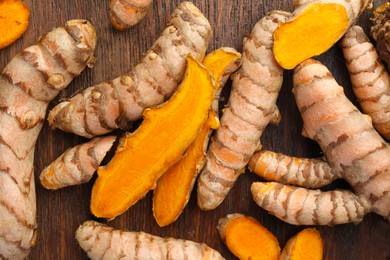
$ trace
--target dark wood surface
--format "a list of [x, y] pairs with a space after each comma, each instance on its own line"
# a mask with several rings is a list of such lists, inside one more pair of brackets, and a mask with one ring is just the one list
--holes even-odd
[[[10, 47], [0, 50], [0, 68], [4, 67], [13, 56], [22, 49], [36, 42], [39, 36], [55, 27], [63, 25], [66, 20], [77, 18], [89, 19], [95, 26], [98, 34], [98, 44], [96, 50], [97, 61], [94, 68], [86, 70], [71, 84], [62, 98], [78, 90], [117, 76], [134, 67], [164, 28], [171, 12], [180, 1], [156, 0], [153, 9], [140, 24], [129, 30], [118, 32], [111, 27], [108, 17], [108, 1], [98, 0], [83, 1], [79, 0], [24, 0], [31, 10], [30, 24], [26, 33]], [[203, 212], [197, 208], [194, 191], [184, 212], [175, 223], [167, 227], [160, 228], [153, 219], [151, 207], [151, 192], [124, 214], [107, 224], [114, 227], [131, 230], [148, 232], [157, 235], [188, 239], [205, 243], [221, 252], [226, 259], [234, 259], [218, 236], [216, 226], [218, 219], [229, 213], [239, 212], [252, 216], [274, 233], [282, 248], [288, 239], [304, 228], [287, 224], [270, 215], [254, 203], [250, 193], [250, 184], [260, 178], [248, 172], [239, 178], [236, 184], [226, 199], [215, 211]], [[30, 255], [30, 259], [87, 259], [86, 255], [79, 247], [73, 236], [77, 227], [86, 220], [94, 219], [89, 210], [90, 193], [93, 181], [89, 183], [56, 191], [45, 190], [36, 180], [37, 197], [38, 240]], [[269, 11], [275, 9], [292, 10], [292, 1], [250, 0], [198, 0], [193, 2], [202, 10], [213, 26], [214, 36], [209, 47], [209, 51], [222, 46], [230, 46], [242, 51], [242, 39], [250, 32], [253, 25]], [[324, 259], [390, 259], [390, 223], [377, 215], [369, 213], [359, 225], [348, 224], [331, 227], [317, 227], [321, 233], [324, 243]], [[278, 102], [282, 115], [282, 120], [278, 126], [268, 126], [262, 138], [263, 146], [268, 149], [292, 155], [314, 157], [320, 155], [320, 150], [314, 142], [301, 137], [302, 122], [291, 92], [292, 86], [291, 71], [286, 71], [284, 84]], [[85, 139], [50, 128], [45, 124], [38, 141], [35, 157], [35, 176], [67, 148], [85, 141]], [[340, 49], [336, 46], [320, 57], [321, 61], [327, 64], [340, 84], [344, 86], [347, 94], [355, 102]], [[358, 22], [367, 32], [371, 11], [367, 11]], [[342, 182], [338, 182], [331, 187], [342, 187], [346, 185]], [[50, 107], [59, 102], [60, 97], [52, 103]], [[224, 96], [228, 97], [228, 88], [224, 91]], [[376, 1], [377, 5], [384, 1]]]

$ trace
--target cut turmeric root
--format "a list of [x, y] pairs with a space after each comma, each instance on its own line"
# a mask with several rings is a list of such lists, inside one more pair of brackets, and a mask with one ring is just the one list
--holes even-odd
[[223, 241], [224, 241], [231, 252], [240, 259], [263, 260], [269, 259], [271, 260], [278, 259], [280, 252], [279, 244], [277, 238], [272, 233], [253, 218], [235, 213], [237, 214], [229, 214], [225, 217], [219, 220], [217, 228]]
[[305, 1], [297, 7], [292, 16], [288, 21], [280, 25], [274, 32], [274, 52], [275, 58], [281, 67], [288, 69], [292, 69], [301, 62], [309, 58], [322, 54], [330, 48], [342, 37], [349, 27], [353, 24], [363, 11], [372, 4], [372, 0], [359, 0], [349, 1], [345, 0], [339, 1], [331, 0], [327, 1], [317, 0], [312, 1]]
[[171, 166], [178, 161], [188, 147], [195, 139], [206, 119], [214, 97], [214, 84], [208, 70], [198, 63], [195, 59], [189, 56], [185, 77], [178, 89], [168, 102], [156, 108], [146, 109], [143, 115], [144, 120], [141, 126], [132, 134], [128, 133], [122, 140], [114, 156], [107, 166], [98, 168], [98, 177], [93, 187], [91, 201], [91, 211], [95, 216], [112, 219], [121, 214], [140, 199], [150, 190], [154, 188], [157, 180]]
[[8, 46], [17, 40], [27, 30], [29, 23], [30, 10], [22, 1], [18, 0], [2, 0], [0, 3], [0, 49], [4, 48]]
[[213, 103], [213, 111], [210, 111], [208, 119], [203, 126], [197, 137], [187, 150], [185, 155], [175, 164], [158, 180], [153, 199], [153, 213], [157, 223], [161, 226], [165, 226], [174, 222], [179, 216], [185, 207], [190, 197], [196, 178], [203, 167], [205, 162], [205, 154], [212, 129], [219, 127], [219, 121], [217, 115], [219, 94], [227, 79], [240, 65], [241, 58], [241, 54], [230, 48], [221, 48], [207, 55], [204, 61], [204, 65], [210, 71], [216, 82], [216, 96]]
[[321, 260], [323, 255], [323, 245], [320, 233], [316, 229], [312, 228], [308, 228], [303, 230], [289, 240], [283, 250], [281, 255], [279, 259], [282, 260]]

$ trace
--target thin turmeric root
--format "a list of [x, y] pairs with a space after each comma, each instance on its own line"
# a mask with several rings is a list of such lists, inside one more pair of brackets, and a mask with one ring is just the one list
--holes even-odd
[[323, 245], [320, 233], [316, 229], [312, 228], [306, 228], [298, 233], [297, 235], [293, 237], [288, 241], [281, 254], [279, 260], [321, 260], [323, 257]]
[[89, 258], [93, 260], [97, 259], [101, 260], [122, 259], [175, 260], [187, 259], [192, 260], [224, 260], [220, 253], [204, 244], [182, 239], [166, 238], [155, 236], [142, 232], [133, 232], [120, 230], [112, 228], [94, 221], [87, 221], [76, 230], [76, 238], [81, 248], [88, 253]]
[[8, 46], [17, 40], [27, 30], [29, 23], [30, 10], [22, 1], [18, 0], [2, 0], [0, 3], [0, 49], [4, 48]]
[[140, 127], [132, 134], [128, 133], [122, 140], [114, 156], [107, 166], [98, 168], [98, 177], [92, 189], [91, 210], [95, 216], [112, 219], [121, 214], [145, 195], [150, 190], [154, 188], [157, 181], [173, 164], [177, 162], [196, 137], [207, 118], [214, 96], [214, 84], [209, 72], [206, 68], [201, 65], [189, 55], [186, 74], [179, 88], [169, 101], [158, 107], [145, 110], [144, 119]]
[[109, 0], [110, 17], [112, 25], [118, 30], [122, 30], [127, 29], [135, 25], [141, 21], [144, 17], [152, 4], [153, 0]]
[[271, 260], [278, 259], [280, 252], [279, 244], [277, 238], [268, 230], [254, 219], [253, 218], [235, 213], [237, 214], [230, 214], [219, 220], [217, 228], [220, 234], [221, 238], [225, 243], [231, 252], [240, 259], [266, 260], [267, 259]]
[[188, 201], [196, 179], [199, 173], [203, 167], [205, 162], [205, 154], [212, 129], [219, 127], [218, 112], [218, 108], [219, 94], [226, 81], [230, 74], [237, 70], [241, 63], [241, 54], [230, 48], [220, 48], [207, 55], [204, 60], [203, 64], [210, 72], [216, 82], [216, 92], [213, 104], [213, 109], [194, 142], [188, 148], [185, 155], [176, 163], [158, 180], [157, 185], [154, 191], [153, 202], [153, 214], [159, 226], [165, 226], [174, 222], [179, 216], [185, 207]]
[[286, 69], [292, 69], [301, 62], [309, 58], [322, 54], [330, 48], [344, 35], [347, 30], [357, 19], [364, 10], [372, 5], [372, 0], [356, 0], [352, 1], [344, 0], [316, 0], [312, 1], [306, 1], [298, 6], [289, 20], [282, 24], [275, 30], [274, 37], [274, 54], [279, 65]]

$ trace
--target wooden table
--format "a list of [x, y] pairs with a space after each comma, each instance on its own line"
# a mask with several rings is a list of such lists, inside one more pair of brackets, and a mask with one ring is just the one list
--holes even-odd
[[[180, 1], [155, 0], [153, 9], [140, 24], [131, 29], [120, 32], [111, 27], [108, 17], [108, 1], [98, 0], [83, 1], [79, 0], [24, 0], [31, 9], [31, 18], [29, 28], [22, 38], [8, 48], [0, 50], [0, 68], [4, 67], [11, 58], [22, 49], [36, 42], [39, 36], [55, 27], [63, 25], [66, 20], [77, 18], [89, 19], [95, 26], [99, 37], [96, 51], [97, 61], [93, 69], [88, 69], [75, 79], [66, 92], [52, 103], [50, 107], [66, 96], [85, 87], [113, 78], [134, 67], [164, 28], [171, 13]], [[183, 238], [206, 243], [219, 251], [228, 259], [235, 259], [220, 239], [215, 227], [219, 219], [229, 213], [240, 212], [254, 217], [276, 235], [282, 248], [288, 239], [304, 228], [287, 224], [270, 215], [254, 203], [250, 193], [250, 184], [260, 178], [248, 172], [240, 177], [224, 202], [216, 210], [205, 212], [198, 209], [196, 203], [196, 195], [194, 191], [188, 205], [178, 220], [168, 227], [160, 228], [153, 219], [151, 207], [151, 192], [124, 214], [107, 224], [113, 227], [148, 232], [156, 235]], [[86, 255], [79, 247], [73, 236], [77, 227], [86, 220], [94, 219], [89, 210], [90, 193], [93, 181], [89, 183], [56, 191], [45, 190], [36, 180], [37, 194], [38, 242], [31, 252], [31, 259], [87, 259]], [[222, 46], [230, 46], [242, 51], [242, 39], [249, 34], [253, 25], [269, 11], [275, 9], [292, 10], [292, 1], [250, 0], [196, 0], [195, 3], [210, 21], [214, 29], [214, 36], [209, 47], [209, 51]], [[369, 213], [359, 225], [348, 224], [331, 227], [317, 227], [321, 233], [324, 243], [324, 259], [390, 259], [390, 223], [377, 215]], [[291, 71], [286, 71], [284, 84], [278, 102], [283, 119], [278, 126], [268, 126], [262, 138], [262, 144], [267, 149], [292, 155], [314, 157], [320, 155], [319, 146], [312, 141], [301, 137], [302, 122], [291, 91], [292, 87]], [[46, 123], [41, 133], [36, 147], [35, 164], [35, 176], [67, 148], [86, 140], [59, 130], [51, 130]], [[341, 52], [338, 47], [334, 47], [319, 59], [327, 64], [340, 84], [344, 86], [347, 94], [355, 102]], [[367, 30], [371, 12], [367, 11], [358, 22]], [[333, 187], [345, 187], [345, 182], [336, 182]], [[228, 97], [229, 85], [223, 96]], [[377, 5], [385, 1], [376, 1]]]

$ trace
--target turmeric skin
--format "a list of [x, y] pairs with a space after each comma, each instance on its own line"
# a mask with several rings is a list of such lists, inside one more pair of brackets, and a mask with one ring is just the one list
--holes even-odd
[[127, 29], [135, 25], [141, 21], [144, 17], [152, 4], [153, 0], [109, 0], [110, 19], [112, 24], [116, 29], [121, 30]]
[[279, 260], [321, 260], [323, 257], [323, 245], [320, 233], [316, 229], [312, 228], [306, 228], [298, 233], [297, 235], [289, 239], [280, 256]]
[[376, 50], [378, 51], [380, 59], [386, 62], [388, 70], [390, 70], [390, 35], [389, 31], [390, 21], [390, 2], [386, 0], [386, 2], [376, 8], [372, 14], [371, 20], [372, 24], [370, 32], [372, 36], [376, 42]]
[[2, 0], [0, 3], [0, 49], [4, 48], [8, 46], [17, 40], [27, 30], [29, 23], [30, 10], [22, 1], [18, 0]]

